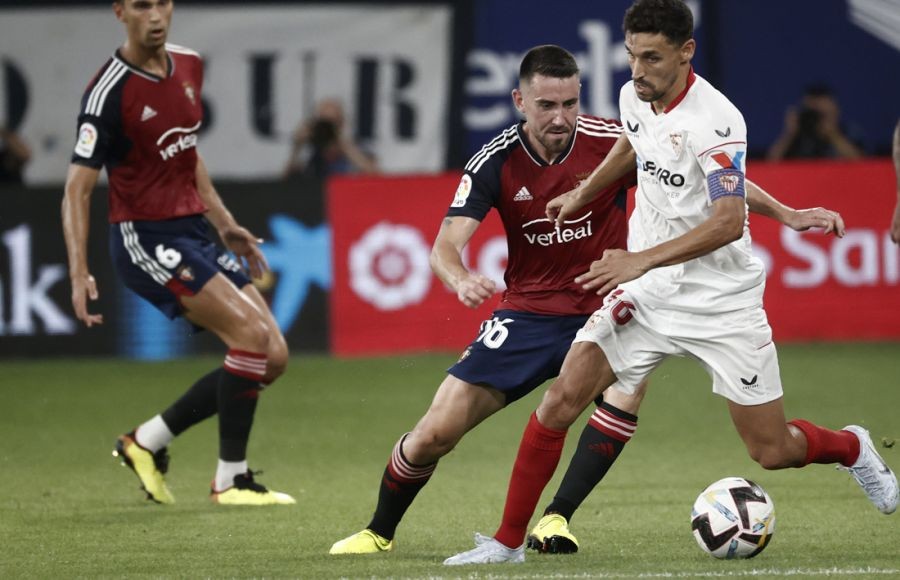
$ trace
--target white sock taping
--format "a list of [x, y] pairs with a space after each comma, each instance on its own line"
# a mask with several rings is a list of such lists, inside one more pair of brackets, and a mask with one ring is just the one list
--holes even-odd
[[167, 446], [175, 437], [166, 424], [161, 415], [156, 415], [141, 425], [136, 429], [135, 438], [138, 444], [142, 447], [154, 453]]
[[248, 470], [248, 465], [246, 460], [238, 462], [228, 462], [219, 459], [215, 479], [215, 490], [220, 492], [226, 490], [234, 485], [234, 476], [246, 473]]

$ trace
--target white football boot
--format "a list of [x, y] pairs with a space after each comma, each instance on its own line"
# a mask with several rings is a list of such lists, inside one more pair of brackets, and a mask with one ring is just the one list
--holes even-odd
[[839, 468], [848, 471], [862, 488], [872, 503], [884, 514], [891, 514], [897, 509], [899, 491], [897, 478], [878, 453], [867, 430], [857, 425], [850, 425], [842, 429], [851, 432], [859, 439], [860, 447], [859, 457], [853, 465], [849, 467], [838, 466]]
[[466, 551], [446, 559], [442, 564], [447, 565], [484, 564], [500, 563], [524, 563], [524, 545], [514, 549], [503, 545], [492, 537], [485, 536], [479, 533], [475, 533], [474, 539], [476, 547], [472, 550]]

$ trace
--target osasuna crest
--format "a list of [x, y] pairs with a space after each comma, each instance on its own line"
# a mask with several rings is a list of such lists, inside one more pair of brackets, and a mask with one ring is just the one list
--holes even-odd
[[196, 105], [196, 97], [195, 90], [192, 85], [188, 82], [183, 83], [185, 94], [190, 101], [192, 105]]
[[669, 136], [671, 146], [672, 146], [675, 157], [680, 157], [683, 152], [683, 133], [671, 133]]

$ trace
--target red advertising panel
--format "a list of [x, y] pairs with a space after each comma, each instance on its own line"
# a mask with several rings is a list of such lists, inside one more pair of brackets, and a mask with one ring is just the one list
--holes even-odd
[[[888, 159], [849, 163], [750, 163], [749, 177], [792, 207], [827, 207], [839, 211], [847, 223], [847, 234], [842, 240], [813, 231], [798, 233], [759, 215], [751, 218], [754, 247], [767, 266], [768, 278], [764, 303], [777, 340], [811, 340], [900, 339], [900, 251], [889, 239], [888, 228], [895, 201], [893, 168]], [[458, 183], [458, 173], [439, 176], [350, 178], [335, 179], [329, 187], [329, 219], [332, 228], [334, 274], [331, 299], [331, 351], [342, 356], [438, 350], [459, 351], [475, 337], [481, 321], [488, 317], [497, 300], [474, 311], [463, 306], [431, 272], [428, 261], [431, 245]], [[506, 261], [506, 245], [499, 220], [491, 213], [465, 252], [468, 265], [501, 284]]]
[[[353, 355], [429, 351], [460, 351], [475, 338], [481, 321], [488, 319], [497, 299], [475, 310], [464, 307], [431, 271], [429, 261], [431, 246], [459, 183], [459, 173], [436, 176], [389, 178], [335, 178], [328, 187], [328, 216], [333, 232], [333, 281], [331, 299], [331, 352], [341, 355]], [[502, 287], [502, 275], [506, 265], [507, 249], [499, 218], [492, 212], [481, 226], [464, 253], [467, 265], [490, 277]]]
[[847, 340], [900, 339], [900, 253], [889, 237], [890, 222], [896, 201], [894, 172], [889, 159], [855, 162], [797, 162], [786, 164], [749, 164], [748, 177], [792, 207], [824, 206], [839, 211], [848, 226], [846, 236], [841, 239], [815, 232], [798, 233], [759, 216], [751, 217], [751, 232], [756, 252], [766, 261], [768, 274], [765, 296], [765, 306], [776, 340]]

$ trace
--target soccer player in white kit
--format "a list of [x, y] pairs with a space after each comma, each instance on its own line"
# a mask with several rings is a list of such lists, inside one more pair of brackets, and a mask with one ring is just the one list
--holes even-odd
[[713, 391], [727, 398], [733, 422], [753, 459], [766, 469], [801, 467], [811, 463], [837, 463], [851, 473], [877, 508], [887, 515], [895, 511], [898, 500], [897, 478], [878, 454], [866, 430], [854, 424], [836, 431], [802, 420], [785, 421], [776, 349], [762, 304], [765, 276], [764, 266], [751, 252], [745, 189], [746, 126], [740, 111], [723, 95], [693, 71], [691, 63], [695, 48], [692, 13], [681, 0], [637, 0], [626, 13], [623, 27], [633, 79], [620, 92], [620, 112], [625, 131], [602, 164], [574, 190], [549, 201], [546, 214], [559, 225], [593, 199], [599, 191], [638, 165], [638, 184], [635, 209], [629, 223], [628, 251], [612, 249], [575, 281], [608, 297], [577, 334], [557, 380], [551, 385], [525, 431], [512, 473], [502, 523], [493, 538], [476, 537], [477, 547], [448, 559], [445, 564], [519, 562], [527, 525], [542, 491], [559, 461], [567, 429], [596, 397], [617, 380], [621, 388], [632, 391], [669, 355], [691, 356], [699, 361], [713, 379]]

